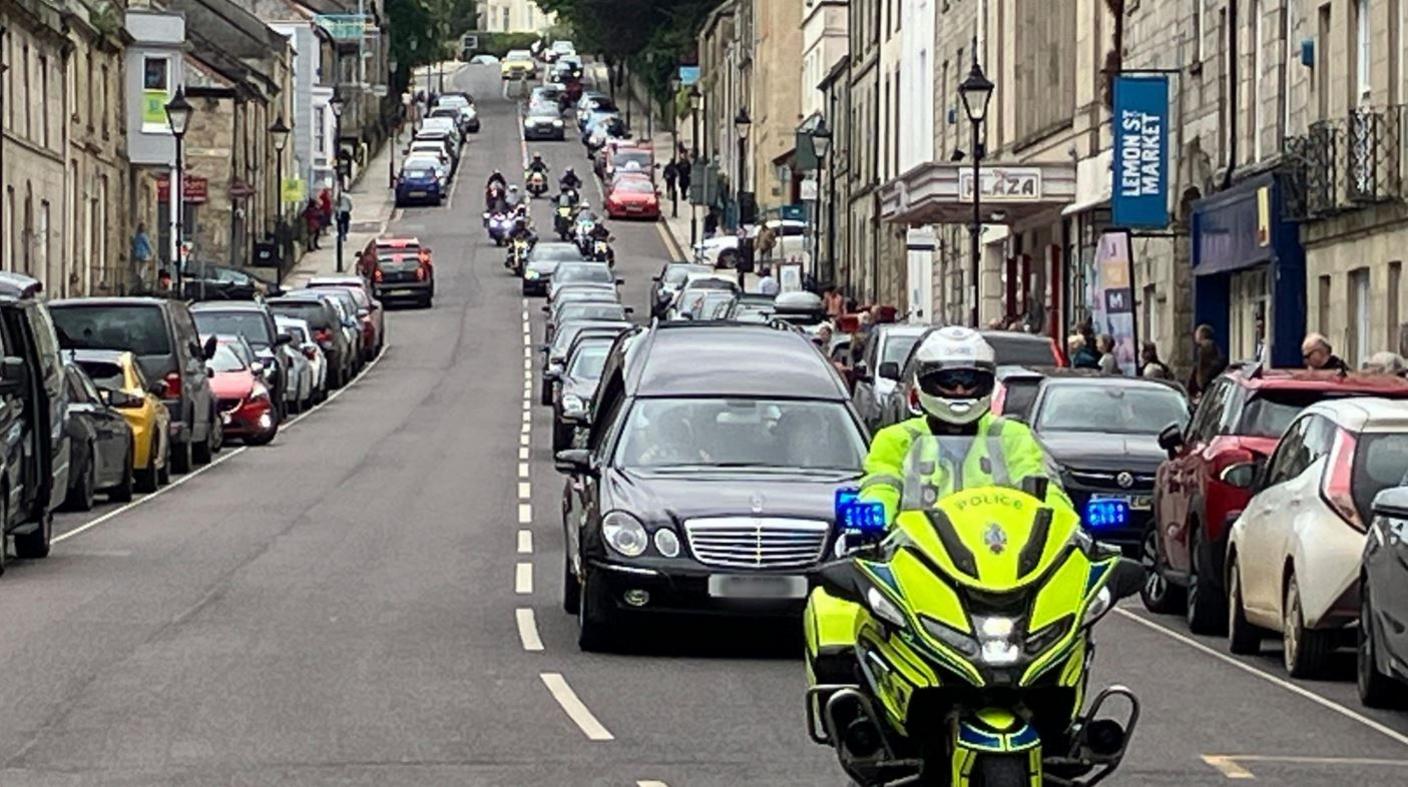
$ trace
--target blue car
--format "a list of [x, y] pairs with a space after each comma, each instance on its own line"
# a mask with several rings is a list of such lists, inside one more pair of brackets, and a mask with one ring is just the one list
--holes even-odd
[[397, 180], [395, 199], [396, 207], [402, 207], [409, 204], [441, 205], [445, 196], [438, 174], [433, 169], [426, 167], [403, 169]]

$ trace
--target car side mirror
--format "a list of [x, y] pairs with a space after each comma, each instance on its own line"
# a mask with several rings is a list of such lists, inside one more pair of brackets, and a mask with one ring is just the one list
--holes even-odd
[[651, 281], [657, 283], [661, 282], [662, 278], [660, 275], [656, 275], [651, 277]]
[[555, 381], [561, 378], [561, 371], [554, 368], [549, 368], [542, 373], [545, 381]]
[[898, 362], [892, 361], [889, 361], [880, 363], [877, 373], [878, 376], [889, 380], [898, 381], [901, 374]]
[[1114, 569], [1114, 572], [1108, 584], [1115, 601], [1130, 597], [1139, 593], [1144, 587], [1146, 580], [1146, 572], [1143, 566], [1137, 561], [1127, 558], [1120, 558]]
[[218, 346], [218, 341], [215, 336], [211, 336], [205, 343], [201, 350], [203, 359], [207, 360], [212, 359]]
[[26, 381], [28, 373], [27, 367], [23, 358], [16, 356], [6, 356], [0, 364], [0, 392], [7, 393], [14, 393], [21, 390]]
[[255, 376], [262, 376], [265, 371], [264, 363], [257, 361], [251, 363], [250, 370]]
[[614, 283], [618, 286], [624, 285], [626, 281], [622, 278], [616, 278]]
[[168, 386], [164, 380], [159, 380], [151, 384], [149, 392], [158, 398], [164, 398], [168, 390]]
[[144, 403], [144, 398], [120, 390], [100, 389], [100, 394], [108, 405], [113, 408], [126, 409], [141, 407]]
[[1219, 480], [1231, 487], [1249, 490], [1255, 487], [1261, 474], [1262, 466], [1260, 462], [1253, 461], [1236, 463], [1224, 468], [1219, 475]]
[[1168, 455], [1170, 459], [1174, 458], [1185, 443], [1182, 428], [1177, 424], [1170, 424], [1160, 431], [1157, 438], [1157, 443]]
[[590, 452], [586, 449], [570, 449], [558, 452], [555, 456], [555, 467], [558, 472], [571, 475], [591, 475], [595, 473], [595, 469], [592, 463]]
[[1405, 519], [1408, 519], [1408, 486], [1399, 486], [1385, 489], [1378, 493], [1372, 501], [1372, 510], [1374, 515]]
[[292, 335], [285, 333], [279, 333], [276, 337], [275, 344], [279, 346], [291, 344], [293, 341]]

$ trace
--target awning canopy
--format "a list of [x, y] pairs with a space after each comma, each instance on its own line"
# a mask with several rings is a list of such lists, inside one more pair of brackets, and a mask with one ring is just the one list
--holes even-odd
[[[881, 216], [884, 221], [913, 225], [970, 223], [973, 215], [973, 167], [959, 162], [929, 162], [918, 166], [882, 186], [880, 193]], [[1030, 163], [1017, 165], [987, 164], [980, 167], [981, 207], [984, 223], [1016, 224], [1056, 210], [1074, 201], [1076, 194], [1076, 169], [1071, 163]]]

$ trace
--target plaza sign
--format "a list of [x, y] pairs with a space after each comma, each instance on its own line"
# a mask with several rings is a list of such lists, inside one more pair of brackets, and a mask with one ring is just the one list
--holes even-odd
[[[980, 200], [985, 203], [1018, 202], [1040, 201], [1042, 195], [1041, 169], [1033, 167], [982, 167], [980, 176], [981, 188]], [[965, 167], [959, 170], [958, 186], [960, 198], [966, 201], [973, 199], [973, 172], [970, 168]]]
[[1168, 80], [1166, 76], [1118, 76], [1114, 88], [1114, 130], [1112, 208], [1112, 224], [1124, 228], [1165, 228], [1168, 223], [1168, 175], [1167, 168]]

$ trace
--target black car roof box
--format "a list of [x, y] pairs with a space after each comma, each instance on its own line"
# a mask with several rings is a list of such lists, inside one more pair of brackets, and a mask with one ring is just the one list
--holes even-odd
[[32, 298], [43, 291], [43, 284], [38, 280], [19, 273], [4, 271], [0, 271], [0, 295], [16, 298]]

